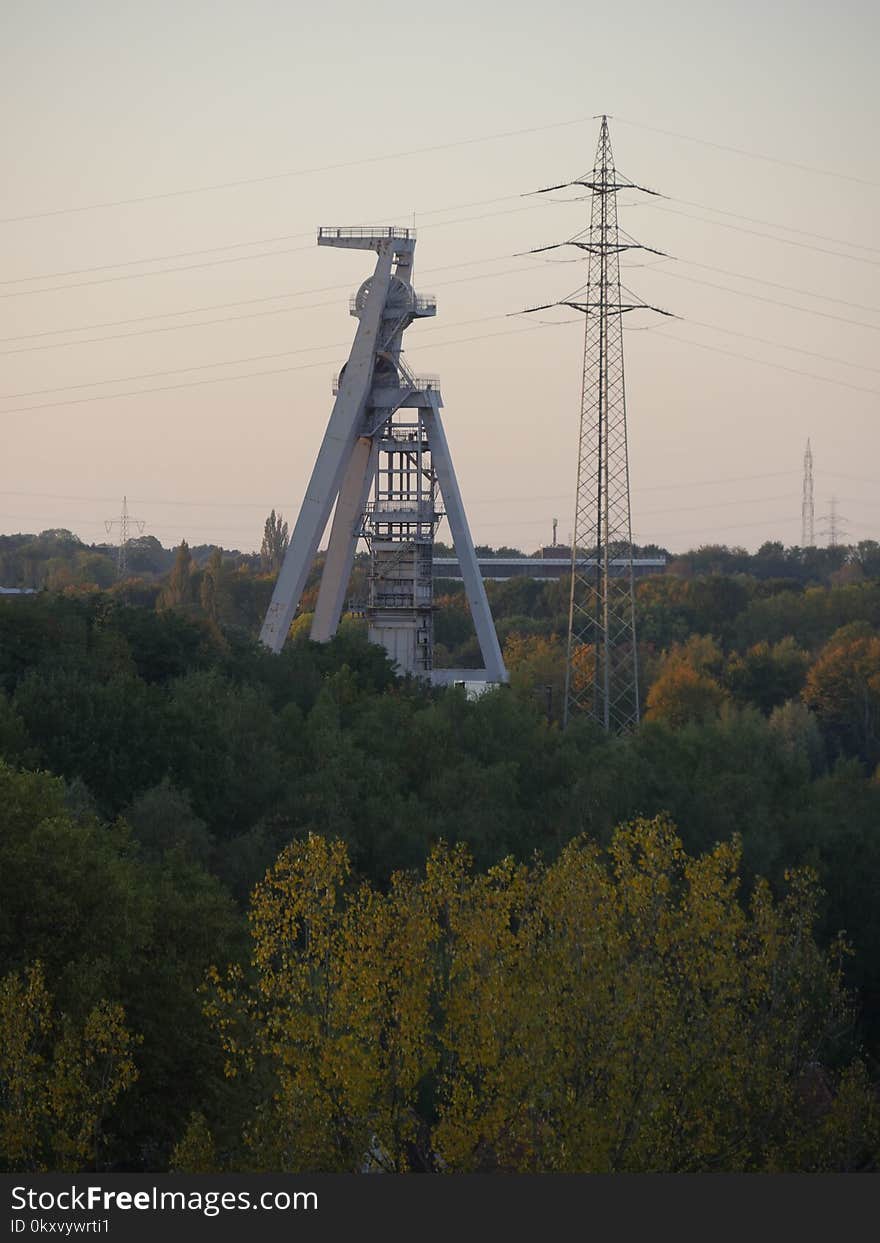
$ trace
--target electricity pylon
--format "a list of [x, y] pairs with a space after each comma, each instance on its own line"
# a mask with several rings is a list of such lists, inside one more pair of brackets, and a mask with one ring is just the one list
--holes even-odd
[[138, 534], [142, 534], [146, 524], [143, 520], [133, 518], [129, 515], [127, 505], [127, 497], [123, 496], [122, 511], [120, 517], [114, 520], [105, 520], [105, 530], [110, 533], [114, 525], [118, 525], [120, 529], [120, 540], [117, 552], [117, 574], [119, 579], [123, 578], [127, 571], [127, 555], [130, 536], [130, 526], [137, 526]]
[[802, 515], [802, 525], [801, 548], [815, 547], [814, 497], [813, 484], [813, 460], [810, 441], [808, 438], [804, 455], [803, 470]]
[[[656, 194], [620, 175], [615, 169], [607, 119], [603, 114], [593, 170], [576, 179], [542, 189], [539, 194], [580, 185], [591, 192], [590, 226], [564, 243], [585, 251], [588, 257], [587, 283], [566, 299], [548, 305], [574, 308], [585, 315], [584, 355], [569, 609], [564, 724], [577, 712], [587, 712], [608, 732], [623, 732], [636, 726], [640, 715], [634, 599], [633, 558], [624, 375], [623, 314], [642, 309], [671, 314], [637, 300], [620, 282], [620, 254], [637, 249], [663, 255], [619, 231], [616, 196], [621, 189]], [[557, 248], [549, 245], [531, 253]]]

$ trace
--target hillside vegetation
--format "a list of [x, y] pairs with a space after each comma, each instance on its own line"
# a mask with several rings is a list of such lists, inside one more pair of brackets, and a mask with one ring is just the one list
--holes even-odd
[[[643, 723], [631, 736], [610, 739], [584, 719], [560, 729], [568, 584], [520, 579], [488, 586], [512, 684], [475, 700], [401, 680], [352, 617], [328, 646], [310, 644], [304, 618], [278, 658], [255, 641], [276, 565], [182, 545], [162, 567], [118, 581], [58, 532], [0, 548], [3, 585], [51, 585], [34, 595], [0, 599], [0, 1168], [31, 1169], [814, 1170], [876, 1169], [878, 1158], [877, 1073], [880, 1009], [880, 548], [695, 552], [636, 586]], [[461, 591], [450, 582], [438, 588], [437, 655], [447, 663], [477, 664]]]

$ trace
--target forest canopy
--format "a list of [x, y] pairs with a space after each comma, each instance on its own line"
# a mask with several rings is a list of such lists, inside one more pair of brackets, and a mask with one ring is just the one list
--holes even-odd
[[[255, 641], [284, 532], [280, 514], [267, 523], [263, 560], [182, 545], [150, 569], [98, 582], [84, 557], [96, 555], [63, 531], [1, 540], [5, 583], [16, 566], [46, 590], [0, 599], [0, 1163], [7, 1170], [45, 1169], [824, 1170], [876, 1169], [877, 1056], [880, 1034], [880, 559], [868, 544], [849, 550], [697, 550], [636, 585], [642, 724], [629, 735], [611, 738], [583, 718], [562, 729], [567, 582], [521, 579], [487, 585], [512, 684], [474, 700], [400, 678], [354, 616], [326, 646], [307, 640], [314, 575], [285, 651], [273, 657]], [[437, 658], [466, 668], [478, 655], [459, 584], [437, 584]]]

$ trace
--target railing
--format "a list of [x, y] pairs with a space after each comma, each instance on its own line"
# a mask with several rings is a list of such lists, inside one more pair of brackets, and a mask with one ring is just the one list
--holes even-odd
[[434, 502], [430, 500], [417, 501], [402, 498], [367, 502], [366, 513], [378, 521], [382, 521], [382, 515], [401, 514], [424, 516], [422, 520], [427, 521], [433, 516], [435, 509]]
[[318, 234], [318, 239], [346, 238], [359, 239], [383, 239], [388, 238], [404, 240], [415, 239], [415, 229], [389, 226], [319, 227]]
[[376, 594], [370, 601], [369, 607], [376, 608], [401, 608], [412, 609], [418, 607], [413, 596], [412, 592], [405, 592], [392, 593], [386, 592]]
[[[436, 296], [431, 294], [417, 295], [405, 302], [398, 304], [392, 299], [387, 305], [387, 311], [391, 314], [408, 311], [418, 315], [436, 311]], [[351, 314], [359, 311], [358, 302], [358, 294], [354, 293], [350, 298], [349, 305]]]
[[393, 425], [383, 431], [380, 438], [382, 442], [392, 441], [409, 445], [416, 444], [421, 440], [427, 449], [428, 443], [421, 427], [399, 426]]
[[[383, 390], [410, 391], [418, 393], [425, 392], [439, 391], [440, 381], [437, 375], [418, 377], [405, 377], [390, 375], [382, 375], [373, 378], [375, 387]], [[336, 373], [333, 378], [332, 385], [332, 392], [334, 396], [339, 393], [341, 373]]]
[[384, 378], [380, 377], [376, 387], [398, 387], [402, 389], [410, 389], [416, 392], [426, 392], [439, 390], [440, 384], [439, 376], [435, 375], [419, 376], [404, 376], [400, 378], [397, 384], [386, 384]]

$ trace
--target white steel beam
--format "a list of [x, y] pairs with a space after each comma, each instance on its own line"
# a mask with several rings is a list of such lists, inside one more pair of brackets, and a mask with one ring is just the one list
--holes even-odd
[[285, 640], [334, 501], [337, 497], [371, 385], [378, 333], [389, 288], [395, 241], [389, 238], [377, 242], [378, 260], [334, 405], [260, 635], [261, 642], [275, 653], [280, 652]]
[[439, 395], [428, 392], [429, 407], [419, 411], [428, 432], [432, 463], [435, 468], [456, 552], [488, 679], [497, 682], [507, 682], [508, 678], [478, 563], [439, 410]]
[[378, 450], [377, 442], [373, 437], [362, 436], [357, 439], [352, 450], [337, 502], [310, 635], [312, 641], [325, 642], [332, 638], [338, 626], [353, 565], [361, 521], [375, 473]]

